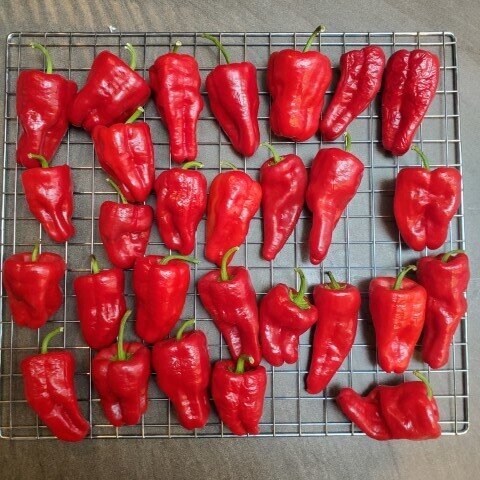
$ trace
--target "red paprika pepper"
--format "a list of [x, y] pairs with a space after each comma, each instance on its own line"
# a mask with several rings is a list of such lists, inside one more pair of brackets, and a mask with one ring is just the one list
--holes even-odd
[[403, 373], [407, 368], [420, 335], [425, 321], [425, 310], [427, 294], [423, 286], [410, 279], [404, 277], [410, 270], [416, 270], [415, 266], [411, 265], [402, 269], [396, 279], [392, 277], [378, 277], [371, 280], [369, 290], [369, 298], [370, 310], [376, 336], [378, 362], [381, 368], [388, 373], [393, 372], [399, 374]]
[[209, 34], [202, 34], [204, 38], [211, 40], [221, 50], [227, 65], [217, 65], [206, 77], [206, 87], [212, 112], [231, 143], [234, 149], [243, 156], [248, 157], [252, 156], [258, 148], [260, 138], [258, 122], [259, 98], [257, 82], [257, 70], [251, 62], [232, 63], [226, 50], [217, 38]]
[[263, 413], [263, 409], [267, 378], [266, 371], [262, 365], [245, 371], [245, 362], [254, 363], [253, 359], [246, 355], [241, 355], [236, 362], [232, 360], [222, 360], [215, 363], [212, 374], [212, 396], [221, 421], [229, 428], [234, 435], [244, 435], [248, 434], [257, 435], [259, 431], [259, 423]]
[[197, 62], [193, 56], [186, 54], [181, 54], [177, 52], [182, 43], [177, 41], [172, 51], [157, 58], [154, 64], [149, 70], [150, 83], [153, 93], [157, 110], [168, 130], [170, 139], [170, 152], [172, 160], [177, 163], [196, 160], [197, 155], [197, 122], [204, 105], [200, 90], [201, 86], [201, 79]]
[[221, 268], [207, 273], [198, 281], [197, 288], [202, 303], [226, 341], [232, 357], [236, 361], [243, 352], [252, 357], [255, 366], [261, 361], [261, 354], [259, 342], [259, 324], [256, 294], [247, 269], [241, 266], [227, 267], [230, 258], [239, 248], [233, 247], [225, 253], [222, 259]]
[[53, 158], [68, 128], [68, 110], [77, 91], [77, 83], [53, 72], [52, 60], [48, 51], [44, 46], [33, 42], [30, 47], [39, 49], [44, 54], [46, 63], [46, 71], [36, 70], [21, 71], [18, 76], [16, 94], [16, 110], [22, 131], [18, 140], [16, 156], [17, 162], [27, 168], [38, 167], [38, 162], [27, 155], [31, 153], [44, 156], [48, 163]]
[[349, 152], [351, 140], [347, 132], [345, 150], [334, 148], [320, 149], [313, 161], [306, 196], [307, 205], [313, 215], [313, 222], [309, 238], [310, 260], [315, 265], [321, 263], [327, 255], [332, 239], [333, 232], [343, 212], [358, 190], [363, 175], [364, 165], [358, 158]]
[[272, 365], [277, 367], [287, 363], [295, 363], [298, 359], [298, 351], [299, 337], [304, 333], [317, 321], [318, 315], [317, 309], [310, 303], [305, 295], [307, 287], [305, 276], [300, 268], [295, 269], [300, 278], [300, 289], [297, 291], [282, 283], [275, 286], [264, 296], [260, 304], [259, 312], [260, 324], [260, 338], [263, 357]]
[[380, 90], [385, 63], [385, 55], [381, 47], [375, 46], [368, 46], [361, 49], [352, 50], [343, 54], [340, 59], [340, 78], [333, 97], [320, 123], [320, 129], [323, 139], [331, 141], [344, 134], [351, 122], [367, 108]]
[[435, 256], [427, 256], [420, 259], [417, 263], [417, 272], [418, 282], [426, 289], [427, 298], [425, 324], [423, 329], [422, 350], [422, 360], [432, 368], [437, 369], [443, 367], [448, 362], [450, 346], [458, 326], [467, 309], [467, 303], [465, 295], [470, 277], [469, 261], [467, 255], [461, 250], [455, 250]]
[[66, 265], [62, 257], [54, 253], [46, 252], [39, 254], [39, 244], [37, 243], [32, 252], [26, 252], [14, 254], [5, 260], [3, 267], [3, 282], [8, 298], [9, 307], [16, 324], [33, 329], [41, 328], [47, 321], [60, 307], [63, 301], [63, 293], [59, 286], [59, 282], [63, 277], [66, 269]]
[[156, 217], [158, 229], [161, 237], [167, 248], [175, 250], [184, 255], [190, 254], [194, 250], [197, 227], [205, 212], [207, 203], [207, 180], [201, 172], [189, 169], [193, 167], [202, 168], [203, 164], [199, 162], [187, 162], [180, 168], [174, 168], [161, 172], [154, 184], [157, 197], [157, 206]]
[[147, 347], [138, 342], [127, 343], [123, 341], [124, 329], [132, 310], [127, 310], [124, 314], [120, 325], [117, 343], [101, 350], [94, 356], [92, 363], [92, 376], [94, 387], [98, 391], [102, 407], [106, 417], [113, 426], [118, 427], [125, 425], [136, 425], [148, 408], [148, 386], [151, 369], [150, 365], [151, 361], [150, 352]]
[[92, 348], [97, 350], [110, 346], [118, 335], [121, 319], [127, 309], [124, 294], [124, 275], [123, 270], [116, 268], [101, 271], [95, 256], [91, 254], [91, 274], [80, 276], [74, 279], [73, 286], [76, 298], [77, 309], [82, 335], [87, 344]]
[[135, 111], [139, 105], [143, 106], [147, 101], [150, 95], [150, 89], [147, 82], [135, 71], [136, 65], [136, 53], [131, 44], [127, 43], [125, 47], [131, 55], [131, 60], [129, 66], [117, 56], [108, 51], [102, 51], [95, 58], [84, 86], [77, 94], [70, 109], [69, 120], [75, 126], [82, 127], [90, 133], [97, 125], [109, 126], [115, 123], [121, 123], [128, 119]]
[[148, 245], [148, 242], [153, 221], [153, 210], [151, 206], [147, 205], [143, 205], [129, 204], [126, 199], [113, 181], [106, 179], [120, 196], [121, 203], [110, 201], [101, 204], [99, 216], [99, 228], [100, 236], [110, 262], [117, 267], [123, 269], [132, 268], [137, 258], [143, 257]]
[[313, 136], [318, 129], [325, 93], [331, 81], [332, 76], [330, 59], [319, 51], [308, 51], [317, 35], [325, 31], [325, 27], [321, 25], [315, 29], [301, 52], [293, 49], [285, 49], [271, 54], [267, 68], [267, 86], [271, 96], [270, 119], [270, 126], [275, 135], [288, 138], [298, 142], [307, 140]]
[[242, 244], [246, 238], [251, 220], [259, 209], [262, 196], [261, 186], [247, 174], [241, 171], [237, 170], [235, 166], [227, 162], [222, 162], [235, 170], [221, 173], [214, 178], [210, 187], [207, 209], [205, 258], [219, 266], [225, 253], [232, 247]]
[[426, 248], [433, 250], [440, 248], [447, 239], [449, 224], [459, 207], [461, 198], [461, 188], [462, 178], [460, 173], [455, 167], [441, 167], [431, 171], [426, 156], [417, 146], [412, 147], [422, 158], [423, 167], [412, 167], [404, 168], [397, 174], [394, 201], [394, 214], [396, 222], [402, 237], [409, 247], [416, 251], [420, 251]]
[[314, 302], [318, 311], [318, 320], [315, 331], [311, 361], [306, 381], [306, 388], [308, 393], [313, 394], [319, 393], [326, 388], [335, 374], [341, 366], [351, 349], [355, 339], [357, 329], [358, 315], [361, 303], [360, 291], [351, 284], [337, 282], [332, 272], [326, 272], [330, 279], [330, 283], [326, 283], [316, 286], [314, 290]]
[[409, 150], [416, 132], [434, 98], [438, 83], [440, 71], [439, 60], [436, 55], [428, 51], [417, 49], [412, 51], [400, 50], [394, 53], [387, 62], [384, 78], [382, 100], [382, 140], [384, 148], [393, 154], [399, 156], [403, 155]]
[[83, 416], [78, 404], [74, 381], [75, 365], [75, 358], [70, 352], [63, 350], [48, 353], [48, 344], [53, 337], [63, 331], [63, 327], [58, 327], [45, 336], [42, 342], [40, 354], [28, 356], [22, 360], [21, 365], [26, 401], [38, 416], [58, 439], [70, 442], [76, 442], [82, 440], [88, 433], [90, 426]]
[[184, 334], [184, 330], [195, 323], [195, 319], [184, 322], [178, 331], [175, 338], [163, 340], [155, 344], [153, 348], [152, 361], [158, 387], [166, 394], [173, 404], [181, 425], [187, 429], [202, 428], [207, 423], [210, 412], [209, 395], [208, 390], [209, 386], [211, 369], [206, 336], [202, 331], [198, 330]]
[[283, 247], [295, 228], [303, 208], [308, 179], [306, 169], [301, 158], [293, 154], [282, 156], [278, 154], [272, 145], [265, 142], [261, 146], [266, 146], [274, 155], [260, 167], [260, 183], [262, 190], [263, 229], [264, 233], [262, 252], [263, 258], [270, 261], [274, 259], [278, 253]]
[[415, 371], [415, 375], [423, 381], [410, 381], [395, 386], [377, 385], [366, 397], [362, 397], [351, 388], [342, 388], [336, 400], [343, 413], [365, 433], [371, 438], [382, 441], [395, 439], [418, 440], [425, 440], [438, 438], [441, 434], [438, 407], [430, 386], [422, 373]]
[[139, 337], [148, 343], [154, 343], [166, 337], [180, 318], [186, 299], [187, 292], [190, 284], [190, 268], [186, 262], [198, 264], [198, 259], [181, 255], [169, 255], [164, 257], [156, 255], [149, 255], [136, 260], [133, 272], [133, 289], [135, 294], [136, 308], [136, 331]]
[[29, 154], [30, 158], [38, 160], [42, 167], [31, 168], [23, 172], [21, 178], [28, 207], [33, 216], [39, 221], [50, 238], [56, 242], [63, 243], [75, 235], [75, 229], [72, 222], [73, 208], [73, 187], [70, 167], [65, 165], [50, 167], [43, 155]]

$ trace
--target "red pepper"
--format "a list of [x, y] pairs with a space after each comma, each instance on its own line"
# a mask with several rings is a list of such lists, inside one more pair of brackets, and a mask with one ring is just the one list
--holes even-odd
[[29, 405], [57, 438], [64, 441], [75, 442], [82, 440], [89, 433], [90, 426], [81, 413], [77, 399], [74, 381], [75, 361], [74, 357], [70, 352], [63, 350], [48, 352], [49, 341], [56, 335], [63, 332], [63, 327], [58, 327], [45, 336], [42, 342], [40, 354], [32, 355], [23, 359], [21, 363], [21, 369], [24, 383], [25, 397]]
[[188, 320], [182, 324], [175, 337], [158, 342], [153, 346], [152, 362], [156, 375], [156, 381], [158, 386], [173, 403], [181, 425], [188, 430], [205, 427], [210, 413], [209, 394], [208, 392], [211, 369], [206, 336], [202, 331], [198, 330], [184, 334], [184, 329], [195, 323], [195, 320]]
[[94, 255], [91, 255], [91, 274], [80, 276], [74, 279], [73, 286], [76, 298], [78, 317], [83, 338], [90, 347], [97, 350], [110, 346], [118, 335], [121, 319], [126, 311], [126, 304], [124, 294], [124, 271], [118, 268], [109, 269], [101, 271]]
[[370, 437], [376, 440], [406, 439], [411, 440], [425, 440], [438, 438], [441, 434], [438, 407], [430, 387], [425, 377], [421, 373], [416, 371], [415, 375], [423, 381], [410, 381], [394, 386], [378, 385], [366, 397], [362, 397], [351, 388], [343, 388], [337, 397], [337, 402], [344, 414], [364, 432]]
[[209, 197], [207, 207], [206, 234], [205, 257], [219, 266], [225, 253], [232, 247], [242, 244], [246, 238], [251, 220], [259, 209], [262, 196], [261, 186], [247, 174], [241, 171], [237, 170], [235, 166], [227, 162], [222, 162], [235, 170], [221, 173], [215, 177], [210, 186]]
[[261, 361], [261, 354], [259, 342], [259, 324], [256, 294], [247, 269], [241, 266], [227, 267], [230, 258], [239, 248], [234, 246], [224, 254], [221, 264], [221, 268], [207, 273], [198, 281], [197, 288], [202, 303], [226, 341], [232, 357], [236, 361], [243, 352], [252, 357], [255, 365]]
[[259, 423], [262, 416], [267, 379], [266, 370], [262, 365], [245, 371], [245, 362], [254, 363], [253, 359], [246, 355], [241, 355], [236, 362], [232, 360], [219, 360], [214, 366], [212, 374], [212, 396], [221, 421], [229, 428], [234, 435], [243, 435], [250, 434], [255, 435], [259, 433]]
[[63, 258], [56, 254], [46, 252], [39, 254], [39, 244], [37, 243], [32, 252], [26, 252], [14, 254], [5, 260], [3, 267], [3, 282], [8, 298], [9, 307], [16, 324], [33, 329], [41, 328], [47, 321], [60, 307], [63, 301], [63, 293], [59, 286], [59, 282], [63, 278], [66, 267]]
[[261, 146], [266, 146], [274, 155], [260, 167], [260, 181], [262, 192], [263, 227], [264, 233], [262, 255], [265, 260], [272, 261], [283, 247], [295, 228], [303, 208], [308, 179], [306, 169], [301, 158], [293, 154], [280, 156], [270, 144], [263, 142]]
[[417, 274], [419, 283], [426, 289], [427, 298], [425, 324], [423, 329], [422, 352], [423, 361], [432, 368], [437, 369], [442, 367], [448, 363], [450, 346], [458, 326], [467, 309], [467, 303], [465, 295], [470, 277], [469, 261], [467, 255], [461, 250], [455, 250], [435, 256], [422, 257], [417, 263]]
[[398, 156], [403, 155], [409, 150], [416, 132], [434, 98], [439, 80], [440, 69], [438, 56], [428, 51], [417, 49], [412, 51], [400, 50], [394, 53], [389, 59], [385, 70], [382, 99], [382, 141], [385, 149]]
[[361, 49], [352, 50], [343, 54], [340, 59], [340, 78], [333, 97], [320, 123], [320, 129], [323, 139], [331, 141], [344, 134], [351, 122], [367, 108], [380, 90], [385, 63], [385, 55], [381, 47], [375, 46], [368, 46]]
[[321, 263], [327, 255], [332, 239], [333, 232], [343, 212], [356, 193], [363, 175], [364, 165], [358, 158], [349, 152], [351, 140], [349, 134], [346, 134], [346, 149], [332, 148], [320, 149], [313, 161], [306, 196], [307, 207], [313, 212], [313, 223], [309, 238], [310, 260], [315, 265]]
[[127, 309], [121, 320], [118, 337], [118, 343], [103, 349], [94, 356], [92, 363], [92, 376], [94, 387], [98, 391], [103, 410], [108, 420], [113, 426], [118, 427], [125, 425], [136, 425], [148, 408], [148, 386], [151, 369], [150, 365], [151, 361], [150, 350], [139, 342], [124, 343], [123, 338], [125, 325], [132, 311]]
[[360, 291], [354, 286], [347, 283], [338, 283], [335, 279], [332, 272], [326, 272], [331, 282], [316, 286], [314, 290], [314, 301], [318, 311], [318, 320], [315, 332], [310, 366], [306, 381], [307, 393], [316, 394], [324, 390], [340, 367], [350, 351], [354, 342], [357, 330], [358, 314], [361, 303]]
[[166, 337], [180, 318], [186, 299], [187, 292], [190, 284], [190, 268], [186, 262], [198, 264], [198, 259], [181, 255], [169, 255], [164, 257], [156, 255], [149, 255], [136, 260], [133, 272], [133, 289], [135, 294], [136, 308], [136, 331], [139, 337], [148, 343], [154, 343]]
[[218, 39], [209, 34], [203, 34], [202, 36], [212, 41], [221, 50], [227, 65], [217, 65], [206, 77], [206, 87], [212, 112], [231, 143], [233, 148], [244, 157], [249, 157], [253, 155], [259, 146], [260, 138], [258, 122], [259, 96], [257, 82], [257, 70], [251, 62], [231, 63], [227, 51]]
[[403, 373], [407, 368], [420, 335], [425, 321], [425, 310], [427, 294], [423, 286], [410, 279], [404, 277], [411, 270], [416, 270], [416, 266], [410, 265], [401, 270], [396, 279], [392, 277], [378, 277], [371, 280], [369, 290], [369, 298], [370, 310], [376, 336], [378, 362], [381, 368], [388, 373], [393, 372], [399, 374]]
[[416, 251], [420, 251], [426, 248], [433, 250], [440, 248], [447, 239], [449, 224], [459, 207], [461, 198], [461, 188], [462, 178], [460, 173], [455, 167], [441, 167], [431, 171], [426, 156], [417, 146], [412, 147], [422, 158], [423, 167], [414, 167], [404, 168], [397, 174], [394, 201], [394, 216], [402, 237], [409, 247]]
[[111, 176], [129, 202], [145, 202], [153, 187], [155, 173], [154, 160], [154, 150], [149, 125], [144, 122], [133, 123], [144, 110], [140, 107], [125, 123], [113, 125], [109, 127], [101, 126], [95, 127], [92, 133], [92, 137], [95, 149], [100, 165], [107, 174]]
[[115, 123], [122, 123], [132, 115], [139, 105], [143, 106], [147, 101], [150, 95], [150, 89], [147, 82], [135, 71], [136, 63], [136, 54], [131, 44], [127, 43], [125, 47], [131, 55], [130, 66], [121, 59], [109, 51], [103, 51], [96, 56], [90, 70], [86, 83], [76, 96], [69, 112], [69, 120], [74, 126], [82, 127], [90, 133], [97, 125], [109, 126]]
[[99, 216], [99, 226], [100, 236], [110, 261], [114, 265], [119, 268], [124, 269], [133, 268], [136, 259], [143, 256], [147, 248], [153, 221], [153, 210], [151, 206], [147, 205], [141, 205], [129, 204], [114, 182], [107, 178], [107, 180], [120, 196], [121, 203], [110, 201], [101, 204]]
[[259, 310], [260, 326], [260, 338], [263, 357], [272, 365], [277, 367], [287, 363], [295, 363], [298, 359], [298, 351], [299, 337], [303, 334], [317, 321], [318, 315], [317, 309], [312, 306], [305, 295], [307, 287], [306, 281], [303, 271], [299, 268], [295, 269], [300, 278], [300, 289], [297, 291], [281, 283], [272, 288], [262, 299]]
[[194, 57], [190, 55], [177, 53], [178, 48], [183, 44], [177, 40], [172, 51], [157, 58], [153, 66], [149, 68], [150, 85], [152, 89], [157, 109], [168, 130], [170, 139], [170, 152], [172, 160], [178, 163], [195, 160], [197, 156], [197, 122], [204, 105], [200, 90], [201, 86], [201, 79], [198, 65]]
[[187, 162], [182, 167], [163, 171], [158, 177], [155, 183], [155, 189], [157, 197], [157, 206], [156, 217], [158, 229], [161, 237], [167, 248], [175, 250], [184, 255], [190, 254], [194, 250], [197, 227], [205, 212], [207, 203], [207, 180], [201, 172], [188, 169], [192, 167], [202, 168], [203, 164], [199, 162]]
[[270, 126], [275, 135], [288, 138], [298, 142], [307, 140], [313, 136], [318, 129], [325, 93], [331, 81], [332, 75], [330, 59], [319, 51], [309, 51], [311, 45], [318, 34], [325, 31], [325, 27], [321, 24], [312, 34], [301, 52], [293, 49], [285, 49], [271, 54], [267, 68], [267, 86], [271, 96], [270, 119]]
[[17, 162], [27, 168], [38, 167], [38, 162], [27, 155], [31, 153], [44, 156], [48, 162], [53, 158], [68, 128], [68, 110], [77, 91], [77, 83], [57, 74], [53, 74], [53, 67], [50, 55], [45, 46], [33, 42], [30, 47], [39, 49], [44, 54], [46, 63], [46, 71], [36, 70], [28, 70], [20, 72], [17, 80], [16, 109], [22, 132], [19, 137], [16, 155]]
[[72, 220], [73, 210], [73, 187], [70, 167], [65, 165], [50, 167], [43, 155], [29, 154], [30, 158], [40, 161], [41, 167], [31, 168], [23, 172], [21, 178], [28, 207], [33, 216], [39, 221], [50, 238], [55, 242], [62, 243], [74, 236], [75, 230]]

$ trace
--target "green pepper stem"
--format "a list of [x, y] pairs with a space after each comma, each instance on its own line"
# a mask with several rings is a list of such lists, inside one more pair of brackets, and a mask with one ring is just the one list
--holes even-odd
[[194, 167], [199, 168], [203, 168], [203, 163], [196, 161], [191, 161], [187, 162], [182, 165], [182, 169], [189, 169]]
[[345, 285], [341, 285], [335, 278], [333, 272], [329, 271], [326, 272], [326, 274], [329, 278], [330, 279], [329, 288], [333, 290], [339, 290], [345, 288]]
[[46, 335], [43, 340], [41, 344], [41, 354], [45, 354], [48, 350], [48, 346], [51, 339], [64, 331], [64, 327], [57, 327]]
[[223, 256], [221, 261], [220, 276], [221, 281], [227, 281], [230, 279], [228, 275], [227, 267], [229, 259], [231, 258], [233, 254], [239, 250], [239, 249], [238, 245], [234, 247], [230, 248]]
[[228, 167], [233, 169], [234, 170], [238, 170], [238, 169], [232, 162], [226, 161], [221, 161], [220, 164], [223, 167]]
[[447, 263], [449, 259], [452, 255], [461, 254], [459, 253], [464, 253], [466, 252], [462, 249], [457, 249], [444, 253], [441, 259], [441, 260], [443, 263]]
[[39, 252], [39, 246], [40, 246], [39, 242], [36, 242], [32, 251], [31, 257], [31, 261], [35, 262], [38, 260]]
[[137, 57], [136, 52], [134, 48], [131, 44], [132, 43], [126, 43], [125, 47], [124, 47], [130, 54], [130, 61], [129, 65], [132, 70], [134, 70], [136, 69]]
[[144, 112], [144, 111], [143, 107], [139, 106], [131, 116], [126, 120], [125, 124], [130, 124], [136, 121]]
[[179, 49], [182, 45], [182, 42], [178, 40], [178, 42], [177, 40], [173, 46], [171, 53], [177, 53]]
[[95, 256], [94, 254], [90, 255], [91, 265], [91, 273], [94, 274], [98, 274], [100, 271], [100, 269], [98, 261]]
[[109, 183], [119, 196], [122, 204], [128, 204], [128, 202], [126, 198], [118, 186], [114, 181], [109, 178], [108, 178], [105, 180]]
[[413, 374], [423, 382], [427, 389], [427, 395], [428, 399], [432, 399], [433, 395], [433, 391], [429, 382], [427, 378], [424, 374], [417, 370], [413, 371]]
[[424, 153], [419, 147], [414, 145], [410, 148], [414, 151], [420, 156], [422, 163], [423, 167], [427, 170], [430, 171], [430, 166], [427, 157]]
[[237, 374], [243, 374], [245, 371], [245, 362], [249, 362], [247, 363], [252, 364], [254, 363], [254, 358], [251, 356], [244, 354], [243, 354], [238, 357], [236, 365], [235, 372]]
[[132, 312], [131, 310], [127, 310], [123, 316], [121, 320], [118, 336], [117, 345], [117, 359], [121, 361], [126, 360], [127, 360], [127, 356], [124, 349], [124, 345], [123, 340], [124, 336], [124, 332], [127, 321], [130, 316]]
[[40, 50], [43, 54], [45, 58], [46, 64], [46, 73], [50, 75], [53, 71], [53, 65], [50, 53], [49, 52], [43, 45], [34, 42], [34, 43], [29, 44], [32, 48]]
[[409, 265], [401, 269], [401, 270], [396, 278], [396, 280], [393, 287], [393, 290], [397, 290], [401, 289], [401, 285], [404, 278], [410, 271], [416, 271], [417, 269], [415, 265]]
[[300, 279], [300, 287], [296, 295], [292, 289], [289, 290], [289, 296], [292, 302], [300, 308], [303, 309], [307, 309], [311, 307], [305, 297], [305, 295], [307, 288], [307, 284], [305, 276], [303, 270], [300, 268], [295, 268], [294, 270], [298, 275]]
[[350, 134], [347, 131], [344, 135], [345, 143], [345, 150], [346, 152], [350, 152], [352, 143], [352, 139]]
[[34, 159], [39, 161], [41, 168], [48, 168], [49, 166], [49, 164], [45, 157], [43, 155], [30, 153], [28, 155], [29, 158]]
[[317, 35], [321, 33], [325, 32], [326, 28], [324, 25], [319, 25], [313, 32], [307, 41], [302, 51], [304, 53], [308, 51]]
[[176, 336], [176, 340], [179, 341], [181, 340], [185, 329], [195, 324], [195, 319], [191, 319], [184, 321], [177, 332]]
[[273, 165], [275, 165], [282, 161], [284, 157], [279, 155], [275, 148], [270, 143], [266, 142], [263, 142], [259, 145], [265, 147], [272, 153], [273, 157]]
[[172, 260], [182, 260], [190, 263], [199, 264], [200, 262], [199, 260], [193, 257], [189, 256], [173, 254], [163, 257], [164, 258], [160, 261], [160, 265], [165, 265]]
[[217, 38], [210, 34], [205, 33], [201, 35], [203, 36], [202, 37], [211, 41], [217, 46], [223, 55], [227, 64], [229, 64], [230, 60], [229, 55], [227, 51], [220, 41]]

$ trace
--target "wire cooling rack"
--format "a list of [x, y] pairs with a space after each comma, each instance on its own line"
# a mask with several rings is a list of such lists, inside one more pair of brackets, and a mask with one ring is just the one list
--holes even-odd
[[[81, 339], [72, 286], [73, 279], [89, 269], [89, 254], [94, 253], [104, 266], [108, 266], [97, 228], [99, 207], [103, 201], [117, 199], [104, 180], [106, 176], [97, 164], [89, 136], [77, 128], [70, 129], [53, 161], [57, 165], [67, 162], [73, 170], [74, 184], [76, 237], [63, 245], [52, 244], [27, 209], [20, 180], [21, 170], [14, 161], [19, 128], [15, 108], [16, 81], [21, 70], [42, 67], [41, 55], [27, 46], [33, 41], [44, 43], [52, 54], [55, 70], [83, 85], [94, 56], [105, 48], [127, 59], [123, 45], [132, 42], [138, 54], [138, 71], [146, 77], [148, 67], [178, 39], [183, 43], [182, 51], [195, 55], [199, 63], [203, 80], [222, 58], [215, 47], [196, 33], [11, 33], [6, 43], [4, 154], [3, 165], [0, 252], [1, 262], [14, 252], [30, 250], [40, 236], [43, 248], [63, 255], [69, 265], [63, 285], [65, 296], [63, 306], [39, 332], [19, 328], [13, 324], [3, 288], [1, 294], [1, 364], [0, 419], [1, 437], [11, 439], [52, 438], [49, 430], [41, 424], [24, 399], [20, 366], [21, 358], [38, 351], [40, 339], [55, 326], [64, 325], [64, 334], [51, 345], [69, 349], [77, 357], [76, 384], [82, 410], [92, 426], [89, 438], [220, 437], [232, 435], [216, 416], [214, 409], [205, 428], [190, 432], [180, 426], [169, 402], [151, 379], [149, 409], [138, 426], [115, 429], [107, 423], [90, 380], [92, 352]], [[321, 436], [362, 434], [338, 410], [333, 399], [341, 386], [350, 386], [364, 393], [376, 383], [398, 383], [402, 378], [382, 372], [377, 365], [373, 326], [369, 318], [366, 294], [370, 278], [377, 275], [396, 275], [400, 267], [430, 252], [414, 253], [402, 243], [393, 219], [392, 204], [394, 179], [401, 167], [420, 163], [413, 153], [397, 158], [386, 155], [380, 144], [379, 97], [350, 127], [353, 143], [352, 151], [365, 163], [365, 174], [360, 188], [337, 226], [328, 256], [319, 268], [308, 262], [307, 241], [310, 222], [309, 213], [303, 213], [293, 234], [276, 260], [270, 263], [261, 258], [261, 212], [252, 221], [247, 240], [235, 257], [234, 263], [248, 266], [259, 298], [279, 281], [295, 285], [294, 267], [302, 267], [311, 286], [324, 281], [324, 271], [331, 269], [339, 280], [353, 283], [361, 288], [363, 300], [357, 337], [350, 354], [326, 390], [321, 395], [309, 395], [304, 388], [312, 337], [311, 331], [302, 336], [298, 363], [277, 368], [267, 365], [268, 385], [260, 431], [262, 436]], [[383, 33], [325, 33], [313, 44], [329, 56], [337, 79], [339, 56], [346, 51], [368, 45], [381, 45], [388, 56], [398, 49], [425, 48], [437, 54], [442, 65], [438, 92], [415, 139], [430, 159], [432, 166], [449, 165], [462, 170], [456, 44], [455, 35], [445, 32], [387, 32]], [[249, 60], [257, 66], [260, 95], [259, 119], [262, 139], [271, 141], [282, 155], [294, 151], [309, 165], [322, 143], [317, 137], [301, 144], [274, 137], [268, 127], [269, 99], [265, 84], [266, 63], [271, 52], [285, 48], [300, 48], [306, 43], [309, 33], [224, 33], [220, 36], [233, 61]], [[460, 434], [468, 430], [468, 393], [467, 326], [464, 318], [454, 339], [449, 363], [441, 370], [431, 371], [422, 362], [417, 352], [403, 378], [412, 378], [411, 373], [416, 368], [427, 372], [439, 405], [443, 434]], [[231, 160], [257, 179], [260, 165], [270, 154], [261, 148], [251, 159], [239, 158], [214, 120], [206, 102], [199, 123], [199, 158], [205, 165], [204, 172], [209, 181], [220, 171], [220, 160]], [[192, 268], [192, 279], [183, 318], [196, 317], [198, 327], [206, 333], [212, 360], [228, 357], [228, 351], [220, 335], [202, 307], [195, 290], [196, 280], [212, 267], [203, 257], [204, 225], [202, 220], [198, 233], [195, 255], [203, 262]], [[150, 100], [143, 117], [151, 126], [155, 148], [157, 173], [170, 167], [167, 135]], [[463, 203], [454, 219], [444, 249], [465, 248]], [[148, 253], [168, 253], [153, 227]], [[131, 271], [127, 271], [127, 302], [132, 308]], [[128, 324], [127, 338], [134, 338], [132, 323]], [[332, 86], [327, 94], [327, 103], [332, 93]], [[154, 205], [153, 194], [148, 202]]]

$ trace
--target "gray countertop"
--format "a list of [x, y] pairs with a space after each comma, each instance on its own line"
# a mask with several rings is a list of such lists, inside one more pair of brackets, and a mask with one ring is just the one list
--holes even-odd
[[[437, 441], [417, 443], [399, 442], [379, 443], [363, 437], [226, 439], [222, 440], [151, 440], [87, 441], [77, 445], [67, 445], [54, 441], [28, 442], [0, 441], [0, 470], [2, 478], [216, 478], [320, 478], [324, 479], [363, 478], [474, 478], [480, 468], [479, 385], [477, 370], [480, 352], [478, 274], [480, 251], [476, 242], [480, 232], [479, 188], [480, 164], [478, 157], [478, 113], [480, 109], [478, 78], [480, 71], [480, 37], [478, 31], [480, 3], [467, 0], [443, 0], [416, 2], [409, 0], [350, 1], [340, 0], [325, 2], [306, 0], [302, 2], [282, 1], [194, 1], [168, 2], [148, 0], [127, 1], [64, 1], [3, 0], [0, 15], [0, 38], [13, 31], [107, 31], [109, 24], [126, 31], [310, 31], [320, 23], [328, 25], [330, 31], [451, 31], [457, 35], [458, 42], [465, 194], [466, 236], [472, 261], [472, 277], [469, 293], [469, 361], [472, 373], [470, 379], [470, 430], [465, 436], [441, 438]], [[5, 44], [2, 40], [0, 56], [3, 62]]]

